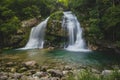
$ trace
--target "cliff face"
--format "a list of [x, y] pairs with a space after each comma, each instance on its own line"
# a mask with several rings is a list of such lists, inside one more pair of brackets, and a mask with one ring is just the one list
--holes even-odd
[[40, 20], [36, 18], [32, 18], [32, 19], [22, 21], [21, 23], [21, 27], [18, 29], [16, 34], [12, 35], [12, 36], [9, 40], [9, 44], [7, 44], [8, 48], [17, 48], [25, 46], [25, 45], [27, 42], [28, 41], [30, 32], [32, 27], [36, 26], [40, 21]]

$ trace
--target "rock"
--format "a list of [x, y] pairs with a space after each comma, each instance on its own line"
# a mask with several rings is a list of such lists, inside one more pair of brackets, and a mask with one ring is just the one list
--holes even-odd
[[34, 70], [30, 70], [31, 74], [35, 74], [37, 72]]
[[100, 71], [99, 71], [95, 69], [91, 69], [91, 70], [93, 73], [100, 74]]
[[65, 65], [64, 70], [72, 70], [72, 67], [68, 66], [66, 66]]
[[14, 73], [13, 75], [13, 73], [9, 73], [9, 78], [13, 78]]
[[23, 64], [25, 67], [32, 68], [30, 67], [34, 68], [38, 66], [37, 65], [36, 61], [26, 61], [28, 62], [24, 62]]
[[28, 71], [23, 74], [27, 76], [29, 76], [33, 74], [29, 71]]
[[25, 27], [33, 27], [34, 26], [39, 22], [37, 18], [33, 18], [28, 20], [22, 21], [22, 25], [20, 26]]
[[101, 75], [106, 76], [110, 75], [114, 72], [111, 70], [105, 70], [103, 71], [102, 71]]
[[42, 66], [40, 70], [44, 72], [46, 72], [48, 68], [48, 66]]
[[36, 77], [28, 76], [27, 80], [41, 80], [37, 77]]
[[52, 77], [59, 77], [59, 78], [63, 77], [63, 73], [61, 71], [52, 69], [50, 69], [46, 71], [51, 74]]
[[67, 75], [69, 72], [70, 71], [62, 71], [63, 75]]
[[7, 80], [8, 78], [8, 74], [3, 72], [0, 72], [0, 80]]
[[8, 76], [4, 75], [5, 76], [0, 76], [0, 80], [8, 80]]
[[48, 74], [45, 72], [37, 72], [33, 75], [36, 76], [40, 78], [42, 77], [46, 77]]
[[38, 80], [52, 80], [48, 77], [43, 77]]
[[[50, 48], [47, 50], [53, 50], [54, 48], [60, 48], [62, 47], [63, 49], [64, 45], [63, 44], [67, 38], [68, 34], [67, 36], [67, 31], [61, 27], [61, 21], [63, 16], [63, 12], [62, 11], [58, 11], [50, 15], [50, 18], [49, 18], [45, 32], [46, 34], [50, 34], [45, 36], [45, 41], [46, 39], [44, 46], [46, 48]], [[49, 46], [53, 46], [51, 47]], [[53, 47], [54, 47], [53, 49], [52, 47]]]
[[49, 78], [49, 80], [60, 80], [60, 78], [58, 77], [53, 77]]
[[23, 67], [21, 68], [20, 69], [18, 72], [22, 73], [28, 70], [27, 69], [26, 67]]
[[13, 62], [9, 62], [5, 64], [7, 65], [5, 66], [9, 67], [14, 66], [14, 63]]
[[23, 75], [19, 73], [15, 73], [13, 76], [14, 79], [20, 79], [22, 76]]
[[21, 77], [21, 80], [28, 80], [27, 75], [26, 77], [25, 75]]
[[16, 68], [11, 68], [11, 72], [13, 73], [16, 72]]
[[56, 48], [52, 47], [48, 47], [48, 50], [54, 50]]

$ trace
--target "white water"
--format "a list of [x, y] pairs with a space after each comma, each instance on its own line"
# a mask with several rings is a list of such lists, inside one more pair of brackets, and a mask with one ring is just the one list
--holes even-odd
[[82, 29], [79, 22], [78, 21], [75, 15], [71, 14], [73, 13], [69, 11], [70, 12], [64, 12], [64, 16], [62, 24], [62, 27], [66, 28], [68, 30], [69, 42], [67, 46], [68, 47], [65, 47], [66, 50], [73, 51], [82, 51], [82, 52], [86, 51], [90, 51], [90, 50], [86, 48], [88, 47], [86, 47], [84, 39], [82, 37]]
[[49, 18], [46, 19], [46, 20], [42, 22], [38, 25], [37, 26], [32, 28], [30, 35], [29, 40], [24, 48], [20, 48], [23, 49], [32, 49], [39, 48], [43, 48], [44, 40], [45, 28], [47, 24], [47, 22]]
[[[73, 13], [69, 11], [70, 12], [64, 12], [64, 16], [63, 20], [62, 25], [63, 28], [67, 29], [68, 33], [69, 39], [67, 46], [68, 47], [65, 47], [66, 50], [73, 51], [79, 51], [83, 52], [86, 51], [90, 51], [90, 50], [86, 48], [88, 47], [86, 47], [84, 39], [82, 37], [82, 29], [79, 22], [78, 21], [75, 15], [71, 14]], [[49, 18], [46, 19], [46, 20], [42, 22], [38, 25], [37, 26], [32, 28], [31, 31], [30, 35], [29, 40], [26, 45], [25, 47], [19, 49], [32, 49], [39, 48], [43, 48], [44, 42], [45, 29], [47, 24], [47, 22]]]

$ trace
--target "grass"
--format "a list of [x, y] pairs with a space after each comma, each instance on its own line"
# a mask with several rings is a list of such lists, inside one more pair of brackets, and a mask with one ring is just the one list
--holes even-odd
[[75, 75], [71, 74], [69, 74], [69, 78], [68, 76], [67, 80], [120, 80], [120, 71], [116, 70], [112, 70], [114, 71], [109, 75], [104, 76], [106, 75], [96, 74], [92, 72], [90, 71], [92, 70], [85, 69], [87, 70], [83, 70], [79, 71], [79, 73]]

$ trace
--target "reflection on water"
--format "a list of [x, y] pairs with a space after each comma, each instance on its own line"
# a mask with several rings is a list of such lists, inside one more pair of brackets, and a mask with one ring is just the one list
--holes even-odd
[[97, 66], [104, 66], [119, 65], [120, 63], [120, 56], [115, 54], [95, 52], [71, 52], [63, 50], [57, 50], [49, 51], [42, 49], [43, 50], [36, 49], [32, 50], [14, 50], [4, 51], [2, 55], [1, 53], [2, 57], [9, 56], [14, 56], [14, 57], [16, 56], [20, 58], [20, 59], [24, 61], [29, 60], [34, 60], [38, 62], [38, 63], [42, 65], [43, 64], [51, 64], [49, 63], [56, 65], [54, 64], [65, 62], [63, 63], [71, 64], [82, 65]]

